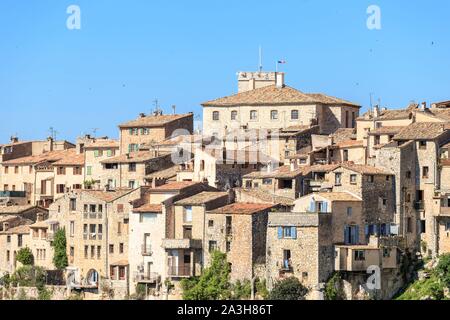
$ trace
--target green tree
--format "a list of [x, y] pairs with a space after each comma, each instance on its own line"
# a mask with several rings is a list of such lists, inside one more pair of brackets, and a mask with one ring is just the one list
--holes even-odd
[[225, 300], [230, 298], [231, 294], [231, 286], [229, 281], [230, 271], [230, 266], [227, 261], [226, 254], [216, 251], [212, 253], [212, 258], [211, 265], [207, 268], [206, 268], [201, 276], [197, 278], [184, 279], [181, 283], [183, 291], [183, 299], [188, 300]]
[[333, 274], [333, 275], [328, 281], [326, 284], [325, 289], [325, 299], [328, 300], [345, 300], [345, 293], [343, 292], [342, 285], [342, 280], [341, 275], [337, 272]]
[[446, 286], [450, 286], [450, 254], [446, 254], [439, 257], [439, 262], [435, 270], [438, 277], [443, 281]]
[[66, 240], [66, 236], [65, 229], [63, 228], [58, 230], [55, 234], [53, 244], [54, 250], [53, 263], [55, 267], [59, 270], [61, 270], [65, 269], [68, 265], [68, 261], [66, 249], [67, 244]]
[[21, 249], [17, 252], [17, 261], [21, 263], [22, 265], [26, 266], [30, 266], [34, 264], [34, 257], [32, 252], [30, 248], [26, 247]]
[[273, 289], [269, 295], [269, 300], [304, 300], [305, 296], [308, 292], [308, 289], [300, 283], [298, 279], [294, 277], [291, 277], [276, 283]]

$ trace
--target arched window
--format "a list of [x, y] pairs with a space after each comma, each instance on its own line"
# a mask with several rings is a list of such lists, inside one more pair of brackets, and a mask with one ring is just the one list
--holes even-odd
[[271, 113], [271, 120], [278, 120], [278, 111], [276, 110], [272, 110]]
[[257, 120], [258, 114], [256, 110], [251, 110], [250, 113], [250, 120]]
[[291, 113], [291, 120], [298, 120], [299, 118], [299, 111], [297, 110], [292, 110]]
[[214, 111], [212, 114], [212, 118], [214, 121], [218, 121], [220, 119], [219, 112], [220, 111]]
[[237, 120], [237, 111], [233, 110], [232, 112], [231, 110], [231, 120], [233, 121]]

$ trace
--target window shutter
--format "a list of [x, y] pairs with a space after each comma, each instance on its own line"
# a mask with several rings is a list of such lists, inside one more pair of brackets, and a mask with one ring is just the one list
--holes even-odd
[[291, 234], [293, 239], [297, 239], [297, 228], [295, 227], [291, 227]]
[[357, 226], [359, 225], [355, 226], [354, 231], [355, 229], [355, 244], [359, 244], [359, 226]]
[[344, 240], [345, 244], [349, 244], [349, 230], [348, 225], [345, 225], [344, 228]]
[[283, 233], [283, 228], [282, 227], [278, 227], [278, 239], [282, 239]]
[[310, 205], [309, 211], [311, 212], [315, 212], [315, 204], [314, 200], [311, 200]]
[[323, 212], [326, 213], [328, 212], [328, 203], [327, 202], [323, 202]]
[[368, 237], [369, 237], [369, 225], [365, 225], [365, 236]]

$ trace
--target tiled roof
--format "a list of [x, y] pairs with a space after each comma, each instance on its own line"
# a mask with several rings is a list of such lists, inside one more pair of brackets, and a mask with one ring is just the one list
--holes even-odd
[[170, 182], [166, 184], [159, 186], [155, 188], [149, 189], [149, 192], [154, 191], [178, 191], [195, 185], [199, 185], [203, 183], [198, 182], [186, 181], [178, 181], [176, 182]]
[[344, 148], [359, 147], [363, 147], [363, 141], [361, 140], [348, 140], [346, 141], [342, 141], [332, 146], [335, 146], [333, 147]]
[[370, 132], [369, 131], [369, 135], [390, 135], [399, 133], [401, 130], [405, 128], [405, 126], [384, 126], [380, 128], [378, 128]]
[[271, 172], [266, 171], [268, 170], [262, 171], [255, 171], [243, 176], [243, 178], [251, 178], [255, 179], [262, 178], [285, 178], [292, 179], [303, 174], [304, 170], [304, 168], [303, 167], [299, 167], [293, 170], [292, 171], [290, 165], [284, 165], [286, 166], [282, 166]]
[[46, 162], [55, 162], [63, 159], [67, 159], [75, 156], [76, 152], [77, 151], [73, 148], [69, 149], [48, 152], [38, 155], [24, 157], [10, 160], [3, 162], [3, 165], [32, 165], [41, 163]]
[[133, 212], [138, 213], [162, 213], [162, 205], [160, 204], [151, 204], [147, 203], [145, 204], [140, 206], [133, 209]]
[[87, 142], [84, 147], [86, 149], [105, 148], [119, 148], [119, 142], [118, 140], [108, 139], [96, 139]]
[[348, 192], [318, 192], [320, 193], [315, 193], [312, 195], [317, 195], [332, 201], [355, 201], [359, 202], [363, 200], [359, 197]]
[[118, 190], [108, 191], [87, 190], [84, 190], [81, 192], [96, 198], [102, 201], [109, 202], [111, 202], [133, 191], [132, 189], [116, 189]]
[[39, 207], [32, 205], [22, 205], [18, 206], [12, 206], [0, 207], [0, 214], [19, 214], [27, 211], [34, 208], [39, 208]]
[[201, 205], [209, 202], [223, 197], [228, 196], [228, 192], [202, 192], [200, 193], [195, 195], [178, 201], [174, 204], [177, 205]]
[[207, 212], [210, 214], [230, 214], [245, 215], [249, 215], [260, 212], [268, 210], [276, 206], [275, 204], [252, 203], [235, 203]]
[[139, 151], [137, 152], [133, 152], [126, 154], [121, 155], [114, 157], [101, 161], [102, 164], [123, 163], [139, 163], [148, 161], [152, 159], [156, 158], [153, 152], [145, 151]]
[[355, 172], [363, 174], [376, 175], [393, 175], [393, 173], [389, 172], [387, 169], [375, 167], [367, 165], [355, 164], [351, 162], [347, 162], [339, 164], [339, 167], [345, 168]]
[[[418, 104], [410, 104], [407, 108], [403, 109], [389, 109], [383, 110], [382, 108], [379, 112], [379, 116], [375, 119], [378, 120], [396, 120], [409, 119], [413, 116], [413, 112], [417, 109]], [[371, 111], [367, 111], [363, 116], [358, 118], [358, 120], [373, 120], [373, 112]]]
[[306, 175], [313, 172], [330, 172], [334, 170], [340, 166], [337, 164], [327, 164], [325, 165], [321, 165], [305, 166], [304, 169], [304, 174]]
[[428, 109], [426, 114], [434, 117], [444, 121], [450, 121], [450, 108], [431, 108], [433, 109]]
[[356, 129], [354, 128], [338, 128], [334, 133], [330, 135], [333, 139], [334, 144], [335, 143], [339, 143], [343, 141], [351, 140], [354, 136], [356, 132]]
[[145, 116], [119, 125], [120, 128], [124, 128], [145, 127], [161, 127], [169, 123], [185, 118], [189, 117], [193, 117], [193, 113], [187, 114], [165, 115], [156, 115], [158, 116], [151, 115]]
[[8, 222], [11, 221], [19, 219], [19, 217], [14, 215], [0, 215], [0, 223]]
[[77, 154], [75, 149], [69, 149], [66, 153], [62, 155], [61, 159], [53, 163], [53, 165], [58, 166], [84, 166], [85, 162], [84, 154]]
[[445, 167], [450, 167], [450, 159], [441, 159], [440, 162], [441, 165]]
[[9, 229], [5, 231], [0, 232], [0, 234], [27, 234], [30, 232], [30, 228], [29, 225], [20, 225]]
[[176, 177], [179, 167], [180, 166], [176, 165], [169, 168], [157, 171], [152, 173], [145, 176], [146, 179], [167, 179], [171, 178]]
[[288, 86], [278, 87], [274, 85], [264, 87], [217, 99], [205, 102], [201, 105], [206, 106], [237, 106], [246, 105], [250, 106], [273, 105], [284, 105], [307, 104], [326, 104], [347, 105], [359, 107], [359, 105], [333, 97], [321, 94], [307, 94]]
[[436, 138], [443, 134], [445, 130], [450, 130], [450, 125], [441, 123], [433, 122], [421, 122], [417, 123], [413, 123], [408, 126], [403, 128], [398, 134], [394, 136], [394, 140], [419, 140], [423, 139], [426, 140], [431, 140]]
[[237, 188], [236, 190], [244, 194], [253, 198], [255, 198], [267, 203], [278, 204], [286, 206], [293, 206], [294, 204], [294, 200], [290, 198], [276, 195], [263, 191], [259, 189], [253, 189]]

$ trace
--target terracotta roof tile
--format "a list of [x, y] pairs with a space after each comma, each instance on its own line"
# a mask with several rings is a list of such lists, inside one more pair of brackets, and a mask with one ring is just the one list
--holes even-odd
[[361, 140], [349, 140], [345, 141], [342, 141], [334, 145], [333, 146], [333, 147], [342, 148], [359, 147], [363, 147], [363, 141]]
[[96, 198], [102, 201], [109, 202], [111, 202], [133, 191], [132, 189], [116, 189], [118, 190], [108, 191], [87, 190], [84, 190], [81, 192]]
[[369, 135], [391, 135], [399, 133], [399, 132], [405, 128], [405, 126], [384, 126], [380, 128], [378, 128], [370, 132], [369, 131]]
[[[100, 162], [103, 164], [122, 163], [140, 163], [148, 161], [157, 158], [153, 152], [147, 151], [139, 151], [137, 152], [133, 152], [126, 154], [121, 155], [107, 159], [106, 159]], [[161, 156], [162, 157], [165, 155]]]
[[249, 215], [269, 210], [277, 205], [272, 204], [256, 203], [234, 203], [208, 212], [208, 214], [230, 214], [245, 215]]
[[34, 208], [41, 208], [33, 205], [21, 205], [19, 206], [8, 206], [4, 207], [0, 206], [0, 214], [20, 214]]
[[119, 142], [118, 140], [108, 139], [96, 139], [87, 142], [84, 147], [86, 149], [105, 148], [119, 148]]
[[284, 86], [280, 88], [274, 85], [264, 87], [217, 99], [205, 102], [201, 105], [206, 106], [234, 106], [247, 105], [251, 106], [272, 105], [312, 104], [333, 104], [348, 105], [358, 107], [359, 105], [343, 100], [321, 94], [307, 94], [288, 86]]
[[162, 205], [160, 204], [151, 204], [147, 203], [147, 204], [142, 205], [133, 209], [133, 212], [136, 213], [162, 213]]
[[180, 200], [175, 203], [175, 205], [201, 205], [220, 198], [228, 196], [228, 192], [206, 192], [206, 191], [197, 194], [193, 196]]
[[154, 191], [178, 191], [195, 185], [199, 185], [203, 184], [199, 182], [185, 181], [179, 181], [175, 182], [170, 182], [166, 184], [159, 186], [155, 188], [149, 189], [149, 192]]
[[120, 128], [124, 128], [145, 127], [161, 127], [167, 124], [184, 118], [193, 117], [192, 113], [187, 114], [167, 115], [160, 115], [156, 116], [152, 115], [145, 116], [119, 125]]
[[262, 178], [285, 178], [292, 179], [303, 174], [304, 170], [304, 168], [303, 167], [299, 167], [293, 170], [290, 169], [292, 168], [288, 165], [284, 165], [286, 166], [282, 166], [271, 172], [266, 171], [268, 170], [262, 171], [255, 171], [243, 176], [243, 178], [257, 178], [255, 179]]
[[381, 168], [376, 167], [367, 165], [355, 164], [351, 162], [347, 162], [339, 164], [339, 167], [345, 168], [358, 173], [372, 175], [393, 175], [393, 173], [388, 171], [387, 169]]
[[72, 149], [54, 151], [48, 152], [38, 155], [19, 158], [3, 162], [3, 165], [32, 165], [46, 162], [50, 162], [52, 163], [64, 159], [69, 159], [76, 155], [76, 151], [73, 147]]
[[394, 136], [394, 140], [432, 140], [438, 137], [443, 134], [446, 130], [450, 130], [450, 125], [441, 123], [433, 122], [420, 122], [418, 123], [413, 123], [408, 126], [403, 128], [398, 134]]
[[319, 193], [314, 193], [314, 195], [317, 195], [325, 198], [332, 201], [344, 201], [361, 202], [362, 200], [361, 198], [348, 192], [317, 192]]

